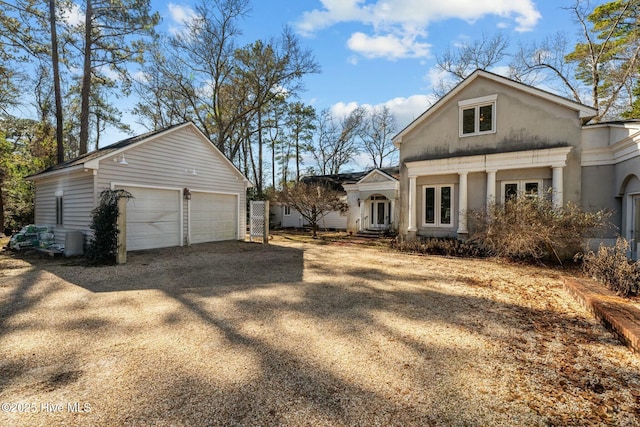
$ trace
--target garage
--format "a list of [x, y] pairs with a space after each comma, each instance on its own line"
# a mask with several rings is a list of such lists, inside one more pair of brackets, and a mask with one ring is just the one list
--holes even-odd
[[191, 196], [190, 207], [190, 239], [191, 243], [198, 243], [228, 240], [233, 240], [237, 239], [238, 219], [238, 203], [236, 195], [228, 194], [211, 193], [194, 191]]
[[35, 184], [35, 223], [46, 225], [53, 231], [57, 243], [64, 243], [67, 231], [82, 231], [88, 241], [93, 232], [89, 227], [92, 220], [92, 211], [99, 205], [102, 192], [106, 190], [125, 189], [135, 197], [126, 204], [126, 234], [118, 236], [125, 241], [127, 251], [179, 246], [195, 243], [229, 240], [243, 240], [246, 226], [246, 191], [252, 185], [238, 168], [191, 121], [127, 138], [47, 169], [31, 177]]
[[180, 208], [181, 194], [179, 190], [136, 187], [122, 187], [134, 196], [127, 201], [126, 214], [126, 223], [127, 229], [126, 240], [127, 250], [137, 250], [177, 246], [181, 245], [180, 226]]

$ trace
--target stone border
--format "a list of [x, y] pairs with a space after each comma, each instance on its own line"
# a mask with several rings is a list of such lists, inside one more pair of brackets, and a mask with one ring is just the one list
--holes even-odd
[[572, 277], [563, 277], [565, 289], [586, 309], [602, 322], [605, 327], [617, 335], [619, 339], [635, 353], [640, 355], [640, 310], [633, 304], [601, 285], [589, 280]]

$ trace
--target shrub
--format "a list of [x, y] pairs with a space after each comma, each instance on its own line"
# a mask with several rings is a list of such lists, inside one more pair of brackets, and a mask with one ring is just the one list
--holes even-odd
[[404, 252], [435, 255], [439, 255], [461, 257], [481, 257], [485, 256], [485, 252], [483, 248], [479, 246], [474, 242], [448, 238], [421, 238], [408, 241], [393, 241], [391, 245], [393, 249]]
[[614, 247], [601, 245], [596, 253], [590, 251], [582, 255], [582, 267], [584, 272], [593, 278], [604, 283], [610, 289], [620, 295], [627, 296], [637, 295], [640, 290], [640, 261], [630, 261], [627, 257], [629, 249], [629, 242], [623, 238], [618, 238]]
[[115, 264], [118, 247], [117, 242], [117, 238], [119, 231], [117, 227], [117, 219], [119, 214], [118, 201], [121, 198], [132, 198], [131, 194], [124, 190], [106, 190], [101, 192], [99, 206], [92, 211], [92, 221], [90, 228], [94, 230], [94, 236], [88, 246], [86, 253], [86, 258], [89, 264], [94, 265], [110, 265]]
[[562, 264], [562, 259], [572, 259], [576, 253], [582, 252], [585, 238], [592, 236], [594, 232], [607, 226], [610, 212], [605, 210], [592, 213], [583, 211], [571, 201], [561, 208], [554, 208], [549, 198], [540, 197], [532, 198], [521, 195], [502, 205], [496, 204], [489, 207], [488, 211], [473, 211], [469, 213], [470, 239], [479, 246], [485, 248], [490, 255], [523, 260], [537, 260], [551, 258]]

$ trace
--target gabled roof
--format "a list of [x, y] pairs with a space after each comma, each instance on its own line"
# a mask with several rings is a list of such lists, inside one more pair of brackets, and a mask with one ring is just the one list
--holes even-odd
[[522, 83], [507, 78], [484, 70], [479, 69], [475, 71], [413, 121], [395, 136], [391, 139], [396, 146], [402, 143], [402, 138], [414, 128], [436, 112], [440, 108], [464, 89], [478, 79], [483, 78], [505, 85], [512, 88], [557, 104], [578, 112], [580, 118], [587, 121], [597, 115], [597, 111], [593, 108], [541, 89]]
[[357, 181], [357, 183], [361, 183], [365, 181], [369, 178], [375, 175], [379, 175], [385, 178], [390, 181], [398, 181], [399, 175], [399, 168], [394, 168], [380, 169], [378, 168], [374, 169], [365, 174], [362, 178]]
[[33, 180], [52, 175], [62, 174], [68, 171], [81, 168], [90, 169], [98, 169], [98, 165], [101, 160], [123, 153], [132, 148], [150, 141], [168, 133], [184, 128], [190, 128], [196, 132], [202, 139], [207, 141], [216, 152], [226, 161], [228, 165], [246, 181], [249, 181], [242, 173], [211, 141], [208, 137], [201, 132], [193, 122], [185, 122], [158, 130], [127, 138], [91, 152], [52, 166], [36, 174], [26, 177], [27, 180]]
[[343, 186], [345, 184], [355, 184], [377, 171], [385, 175], [391, 179], [398, 180], [399, 174], [399, 167], [394, 167], [369, 169], [365, 171], [344, 173], [340, 174], [324, 175], [314, 175], [302, 177], [301, 181], [308, 184], [316, 184], [321, 183], [329, 186], [338, 191], [344, 191]]

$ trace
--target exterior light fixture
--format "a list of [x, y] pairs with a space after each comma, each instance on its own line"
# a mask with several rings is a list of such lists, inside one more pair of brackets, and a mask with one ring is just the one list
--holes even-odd
[[113, 161], [120, 165], [128, 165], [128, 163], [125, 157], [123, 152], [119, 157], [114, 158]]
[[185, 200], [191, 200], [191, 193], [189, 189], [188, 188], [184, 188], [183, 191], [183, 195]]

